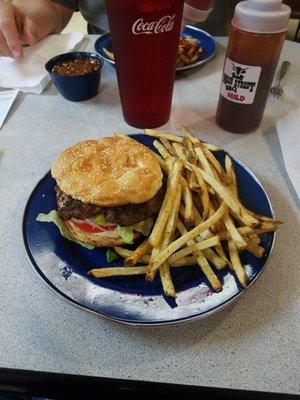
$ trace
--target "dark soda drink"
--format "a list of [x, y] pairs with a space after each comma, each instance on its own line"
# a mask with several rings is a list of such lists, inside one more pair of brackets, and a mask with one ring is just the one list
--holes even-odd
[[115, 58], [119, 89], [124, 118], [128, 124], [139, 128], [154, 128], [162, 125], [169, 120], [170, 114], [175, 72], [175, 66], [181, 27], [183, 0], [161, 0], [157, 1], [149, 0], [106, 0], [107, 11], [112, 39], [112, 45]]

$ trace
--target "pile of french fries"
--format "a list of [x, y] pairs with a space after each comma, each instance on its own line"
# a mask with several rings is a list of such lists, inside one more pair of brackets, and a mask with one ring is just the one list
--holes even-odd
[[275, 231], [282, 222], [259, 215], [247, 209], [239, 200], [237, 180], [232, 159], [226, 154], [224, 169], [213, 153], [221, 149], [213, 145], [202, 142], [190, 132], [189, 128], [183, 128], [184, 137], [148, 129], [144, 133], [155, 138], [154, 145], [158, 152], [157, 157], [164, 172], [167, 176], [167, 187], [163, 203], [149, 237], [133, 251], [120, 247], [114, 247], [115, 252], [124, 259], [124, 267], [111, 267], [95, 268], [89, 271], [90, 275], [99, 278], [112, 276], [145, 274], [147, 281], [153, 281], [154, 277], [159, 274], [165, 295], [175, 298], [176, 294], [170, 271], [171, 268], [185, 268], [192, 265], [198, 265], [201, 272], [205, 274], [212, 288], [217, 292], [222, 290], [222, 284], [214, 271], [229, 267], [244, 287], [248, 285], [248, 278], [240, 258], [240, 253], [246, 250], [261, 258], [266, 250], [260, 245], [260, 234]]
[[199, 45], [197, 39], [189, 36], [189, 37], [184, 38], [180, 38], [178, 51], [176, 61], [176, 68], [192, 64], [199, 60], [203, 56], [204, 52], [203, 47]]

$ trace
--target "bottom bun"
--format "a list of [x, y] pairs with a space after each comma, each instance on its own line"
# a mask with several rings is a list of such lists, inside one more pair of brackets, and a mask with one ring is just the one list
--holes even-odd
[[[91, 244], [97, 247], [108, 247], [121, 246], [126, 244], [120, 236], [112, 236], [114, 237], [109, 236], [109, 231], [107, 236], [104, 234], [98, 234], [85, 232], [76, 227], [71, 223], [69, 221], [65, 221], [65, 223], [72, 234], [74, 238], [82, 242]], [[141, 234], [138, 232], [134, 232], [134, 240], [136, 240]]]

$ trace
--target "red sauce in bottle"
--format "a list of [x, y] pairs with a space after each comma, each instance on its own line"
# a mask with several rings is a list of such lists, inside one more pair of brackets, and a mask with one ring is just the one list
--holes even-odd
[[[231, 36], [229, 40], [222, 78], [219, 101], [216, 116], [216, 122], [225, 130], [236, 133], [246, 133], [256, 130], [260, 124], [263, 115], [273, 78], [278, 62], [286, 34], [286, 30], [282, 30], [282, 26], [288, 21], [289, 11], [282, 5], [286, 18], [282, 21], [278, 19], [276, 8], [278, 3], [274, 5], [274, 10], [270, 11], [264, 11], [259, 10], [262, 14], [261, 21], [266, 23], [261, 27], [262, 33], [251, 32], [243, 30], [235, 26], [235, 19], [233, 19]], [[264, 30], [270, 29], [274, 26], [276, 28], [281, 28], [281, 32], [276, 33], [264, 33]], [[256, 15], [254, 12], [253, 29], [259, 30], [259, 25], [260, 21], [255, 20]], [[251, 20], [247, 19], [245, 21], [246, 28], [251, 28]], [[243, 15], [236, 20], [243, 26]], [[242, 2], [252, 4], [251, 0], [246, 2]], [[259, 1], [255, 0], [255, 7]], [[275, 22], [271, 19], [273, 15]], [[250, 12], [252, 11], [249, 5]], [[242, 4], [240, 3], [237, 8]]]

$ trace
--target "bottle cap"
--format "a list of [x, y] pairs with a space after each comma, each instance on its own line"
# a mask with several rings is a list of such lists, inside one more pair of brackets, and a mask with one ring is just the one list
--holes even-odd
[[198, 9], [189, 5], [190, 4], [184, 3], [183, 16], [186, 20], [197, 22], [201, 22], [206, 20], [209, 14], [212, 10], [212, 8], [211, 8], [207, 10]]
[[232, 22], [232, 25], [237, 28], [244, 31], [256, 33], [272, 34], [286, 31], [288, 26], [291, 10], [286, 4], [282, 4], [282, 0], [246, 0], [248, 1], [243, 1], [237, 4]]

